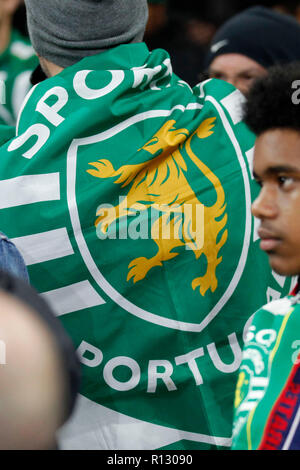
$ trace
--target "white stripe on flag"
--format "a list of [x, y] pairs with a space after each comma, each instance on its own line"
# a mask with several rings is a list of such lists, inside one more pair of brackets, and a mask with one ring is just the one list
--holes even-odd
[[74, 253], [66, 228], [58, 229], [26, 236], [10, 239], [17, 247], [21, 253], [27, 266], [64, 257], [70, 255], [74, 254]]
[[275, 279], [280, 286], [282, 288], [283, 288], [286, 280], [286, 277], [284, 276], [282, 276], [278, 274], [274, 271], [272, 271], [272, 274]]
[[243, 104], [245, 103], [246, 99], [239, 90], [236, 90], [221, 100], [222, 105], [225, 107], [230, 115], [232, 120], [234, 124], [237, 124], [242, 121], [243, 117]]
[[101, 305], [105, 303], [104, 299], [100, 296], [88, 281], [83, 281], [71, 285], [46, 292], [42, 293], [42, 295], [49, 303], [53, 309], [55, 314], [58, 316]]
[[253, 390], [249, 393], [248, 397], [248, 401], [253, 400], [253, 401], [256, 400], [261, 399], [264, 395], [264, 390]]
[[0, 209], [46, 201], [55, 200], [60, 200], [60, 190], [59, 173], [49, 173], [51, 174], [29, 175], [25, 175], [10, 179], [0, 181]]
[[291, 303], [290, 299], [286, 298], [282, 298], [280, 299], [274, 300], [270, 302], [261, 308], [273, 314], [274, 315], [282, 315], [282, 316], [286, 315], [289, 311], [291, 307]]
[[242, 403], [239, 408], [239, 412], [246, 411], [250, 411], [256, 406], [257, 402], [258, 401], [246, 401]]
[[251, 175], [252, 180], [253, 178], [253, 167], [254, 151], [254, 147], [253, 147], [245, 153], [248, 161], [250, 173]]
[[251, 386], [254, 387], [265, 387], [267, 386], [269, 382], [269, 378], [267, 377], [253, 377], [253, 379], [251, 381]]
[[253, 228], [253, 242], [255, 242], [260, 239], [260, 237], [258, 233], [258, 230], [260, 226], [260, 219], [253, 217], [253, 221], [254, 223]]
[[59, 449], [64, 450], [126, 450], [130, 449], [137, 450], [151, 450], [156, 449], [185, 440], [227, 447], [231, 447], [231, 438], [215, 436], [180, 430], [140, 420], [107, 408], [90, 400], [79, 394], [75, 410], [68, 422], [59, 430], [58, 435]]

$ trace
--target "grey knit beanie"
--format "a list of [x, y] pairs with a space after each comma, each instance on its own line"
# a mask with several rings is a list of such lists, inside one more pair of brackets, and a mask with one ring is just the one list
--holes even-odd
[[116, 46], [123, 44], [142, 41], [148, 17], [148, 11], [147, 0], [25, 0], [27, 15], [28, 30], [33, 47], [38, 54], [51, 62], [64, 68], [69, 66], [88, 56], [94, 55]]

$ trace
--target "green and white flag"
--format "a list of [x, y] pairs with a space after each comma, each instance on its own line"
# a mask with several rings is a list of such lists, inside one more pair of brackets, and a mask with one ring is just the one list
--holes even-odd
[[6, 125], [15, 126], [18, 114], [22, 103], [31, 86], [30, 79], [31, 74], [38, 64], [38, 59], [28, 39], [21, 35], [17, 30], [13, 30], [11, 34], [10, 42], [5, 50], [0, 55], [0, 125]]
[[209, 80], [192, 89], [173, 74], [168, 54], [162, 50], [149, 52], [144, 43], [121, 46], [97, 56], [88, 57], [35, 87], [26, 98], [17, 127], [17, 135], [0, 149], [0, 227], [19, 247], [28, 266], [32, 283], [50, 303], [71, 335], [82, 362], [83, 384], [77, 410], [61, 434], [61, 449], [192, 449], [229, 448], [231, 441], [233, 401], [237, 370], [240, 364], [243, 329], [251, 314], [269, 299], [278, 298], [290, 289], [290, 280], [272, 276], [266, 255], [260, 252], [250, 206], [257, 189], [251, 177], [254, 138], [242, 123], [239, 103], [242, 95], [231, 86], [218, 80]]

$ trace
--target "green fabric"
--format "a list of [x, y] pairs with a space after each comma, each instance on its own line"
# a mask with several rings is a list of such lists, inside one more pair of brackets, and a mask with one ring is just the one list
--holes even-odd
[[0, 124], [0, 145], [2, 145], [9, 141], [10, 140], [15, 137], [15, 127], [2, 124]]
[[[275, 301], [265, 306], [256, 313], [247, 337], [237, 386], [235, 402], [234, 433], [232, 450], [256, 450], [262, 445], [271, 450], [282, 449], [288, 433], [288, 422], [293, 416], [288, 416], [291, 410], [286, 407], [286, 415], [280, 411], [278, 418], [278, 425], [274, 424], [274, 419], [271, 413], [282, 392], [287, 385], [291, 372], [299, 360], [299, 352], [300, 304], [292, 305], [291, 300], [294, 298], [291, 297]], [[273, 431], [268, 432], [267, 423], [273, 424]], [[289, 404], [293, 401], [292, 393], [288, 392]], [[300, 385], [298, 373], [297, 382], [298, 396]], [[271, 434], [271, 442], [267, 440]]]
[[0, 116], [0, 124], [7, 124], [11, 126], [15, 125], [20, 108], [23, 100], [30, 88], [30, 76], [32, 71], [38, 64], [38, 60], [28, 40], [22, 36], [18, 31], [14, 30], [11, 35], [11, 39], [9, 44], [5, 51], [0, 56], [0, 79], [5, 85], [5, 94], [1, 93]]
[[[0, 192], [5, 190], [6, 198], [1, 201], [0, 226], [15, 241], [27, 262], [32, 283], [52, 304], [72, 337], [83, 363], [82, 397], [78, 406], [78, 413], [64, 432], [61, 448], [161, 448], [181, 441], [180, 448], [198, 443], [201, 447], [230, 446], [234, 389], [240, 360], [243, 328], [249, 316], [272, 295], [286, 294], [290, 286], [288, 279], [280, 285], [270, 271], [266, 257], [259, 248], [250, 211], [250, 201], [258, 189], [251, 177], [249, 162], [255, 139], [233, 112], [241, 95], [225, 82], [210, 80], [192, 89], [172, 73], [169, 56], [163, 49], [149, 52], [145, 44], [123, 45], [98, 56], [89, 57], [35, 87], [20, 117], [17, 137], [0, 150]], [[157, 220], [164, 220], [164, 230], [177, 227], [179, 237], [151, 239]], [[180, 207], [201, 210], [194, 219], [187, 211], [180, 215]], [[180, 237], [182, 224], [187, 228]], [[197, 220], [196, 235], [192, 236]], [[119, 213], [113, 209], [120, 204]]]

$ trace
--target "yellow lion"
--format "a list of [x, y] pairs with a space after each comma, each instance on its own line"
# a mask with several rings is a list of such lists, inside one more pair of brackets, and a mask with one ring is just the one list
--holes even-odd
[[[126, 198], [117, 206], [112, 208], [100, 209], [97, 213], [98, 218], [95, 223], [105, 234], [110, 225], [120, 217], [131, 215], [132, 209], [140, 211], [146, 210], [150, 207], [159, 209], [163, 214], [151, 226], [151, 238], [156, 244], [158, 249], [156, 255], [151, 258], [142, 257], [134, 259], [129, 265], [128, 282], [132, 277], [134, 283], [144, 279], [148, 272], [155, 266], [162, 266], [163, 262], [176, 257], [179, 253], [173, 251], [176, 247], [187, 246], [194, 252], [196, 260], [204, 253], [207, 260], [207, 269], [204, 276], [196, 278], [192, 281], [192, 287], [194, 291], [198, 286], [203, 297], [209, 288], [214, 293], [218, 284], [216, 273], [216, 268], [222, 260], [218, 255], [221, 248], [226, 242], [228, 234], [226, 229], [217, 243], [218, 235], [227, 223], [227, 217], [224, 191], [218, 178], [211, 171], [193, 152], [191, 148], [191, 140], [195, 135], [202, 140], [213, 134], [214, 122], [216, 118], [209, 118], [202, 122], [198, 129], [190, 136], [188, 129], [176, 129], [174, 120], [167, 121], [163, 126], [142, 148], [153, 155], [160, 152], [158, 156], [148, 161], [134, 165], [125, 165], [115, 170], [109, 160], [103, 159], [90, 163], [95, 169], [86, 170], [90, 174], [99, 178], [107, 178], [118, 177], [114, 184], [120, 184], [125, 187], [132, 183]], [[204, 206], [204, 230], [205, 238], [190, 235], [182, 227], [191, 226], [193, 210], [180, 217], [181, 210], [187, 203], [194, 209], [202, 205], [189, 184], [186, 178], [187, 167], [181, 152], [183, 145], [189, 157], [203, 174], [214, 186], [217, 198], [215, 204], [208, 207]], [[167, 238], [163, 236], [164, 232], [171, 235]]]

